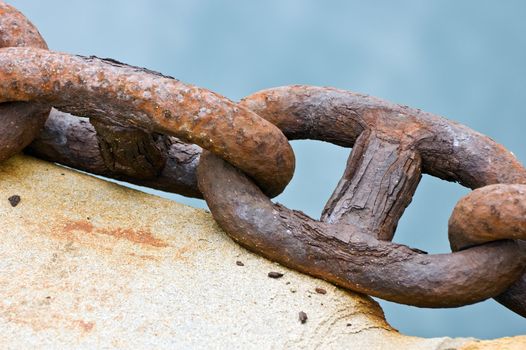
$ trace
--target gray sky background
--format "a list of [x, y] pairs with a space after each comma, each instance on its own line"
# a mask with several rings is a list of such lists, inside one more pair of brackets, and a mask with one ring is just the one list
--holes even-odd
[[[515, 153], [524, 165], [526, 158], [526, 111], [526, 1], [318, 1], [296, 0], [246, 1], [177, 1], [117, 0], [65, 1], [7, 0], [34, 21], [52, 50], [112, 58], [134, 65], [143, 66], [213, 90], [235, 100], [263, 88], [293, 84], [332, 86], [369, 94], [439, 114], [458, 121], [493, 138]], [[490, 300], [473, 306], [445, 310], [421, 309], [381, 302], [390, 323], [404, 333], [423, 336], [472, 336], [486, 338], [526, 333], [526, 320]], [[293, 143], [297, 158], [297, 169], [293, 182], [277, 200], [292, 208], [300, 209], [317, 218], [343, 171], [349, 150], [319, 142], [302, 141]], [[450, 252], [447, 240], [447, 220], [456, 201], [468, 191], [456, 185], [425, 176], [412, 203], [400, 223], [395, 240], [432, 252]], [[168, 194], [168, 198], [203, 208], [204, 202]]]

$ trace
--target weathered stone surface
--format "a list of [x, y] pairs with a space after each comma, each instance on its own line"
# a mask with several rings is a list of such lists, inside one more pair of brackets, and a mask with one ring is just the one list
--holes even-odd
[[[248, 252], [231, 241], [217, 226], [207, 212], [129, 189], [31, 158], [19, 156], [0, 165], [0, 340], [1, 348], [209, 348], [323, 348], [384, 349], [452, 349], [526, 348], [526, 336], [480, 342], [466, 339], [435, 338], [424, 339], [402, 335], [388, 325], [379, 306], [369, 298], [342, 290], [322, 281], [291, 271]], [[308, 320], [303, 325], [298, 318], [300, 310], [307, 314]], [[8, 199], [14, 195], [20, 196], [20, 202], [14, 207]], [[285, 275], [277, 279], [267, 277], [272, 270]], [[327, 294], [316, 293], [316, 288], [325, 289]]]

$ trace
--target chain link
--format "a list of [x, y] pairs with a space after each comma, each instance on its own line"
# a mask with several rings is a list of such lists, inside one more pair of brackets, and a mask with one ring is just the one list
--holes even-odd
[[[35, 139], [25, 151], [39, 157], [90, 172], [206, 200], [216, 221], [237, 243], [274, 261], [349, 289], [397, 302], [423, 307], [454, 307], [477, 302], [491, 297], [526, 318], [525, 237], [526, 170], [510, 152], [487, 137], [464, 126], [435, 115], [368, 96], [330, 88], [302, 86], [288, 86], [261, 91], [236, 103], [212, 92], [145, 69], [126, 65], [113, 60], [76, 56], [50, 51], [35, 27], [15, 9], [0, 1], [0, 161], [17, 153]], [[294, 169], [294, 156], [287, 139], [319, 139], [352, 148], [345, 172], [318, 221], [272, 202], [268, 198], [280, 193], [291, 179]], [[422, 172], [475, 189], [457, 204], [449, 223], [449, 236], [453, 253], [429, 255], [422, 251], [392, 242], [398, 222], [418, 186]], [[49, 117], [40, 135], [40, 130], [49, 113]]]
[[[38, 135], [44, 124], [50, 110], [49, 106], [44, 106], [34, 103], [13, 102], [0, 104], [0, 114], [2, 118], [2, 126], [0, 134], [0, 162], [18, 153], [32, 141]], [[31, 47], [43, 49], [47, 49], [47, 44], [32, 23], [22, 14], [12, 7], [0, 1], [0, 48], [9, 47]]]

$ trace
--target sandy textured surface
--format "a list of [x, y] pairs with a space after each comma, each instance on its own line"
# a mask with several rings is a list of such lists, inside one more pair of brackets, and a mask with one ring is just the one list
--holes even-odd
[[[424, 339], [402, 335], [388, 325], [379, 306], [369, 298], [341, 290], [325, 282], [296, 273], [250, 253], [236, 245], [216, 226], [209, 213], [150, 195], [142, 193], [27, 157], [17, 157], [0, 165], [0, 331], [0, 348], [16, 349], [31, 348], [212, 348], [267, 349], [271, 348], [390, 349], [525, 349], [526, 336], [480, 342], [471, 340], [442, 338]], [[14, 208], [7, 199], [14, 195], [20, 196], [21, 202]], [[266, 275], [271, 271], [283, 272], [283, 278], [271, 279]], [[304, 325], [297, 319], [300, 311], [307, 313], [308, 319]], [[316, 293], [316, 288], [323, 288], [327, 294]]]

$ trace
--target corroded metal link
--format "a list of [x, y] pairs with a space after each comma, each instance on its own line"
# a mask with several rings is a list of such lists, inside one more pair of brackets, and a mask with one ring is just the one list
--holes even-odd
[[[391, 242], [399, 219], [410, 202], [423, 172], [473, 188], [500, 183], [526, 184], [526, 171], [510, 152], [486, 137], [466, 127], [434, 115], [367, 96], [329, 88], [294, 86], [271, 89], [254, 94], [236, 104], [221, 96], [148, 70], [94, 57], [82, 57], [47, 51], [47, 45], [33, 25], [15, 9], [0, 1], [0, 47], [29, 47], [0, 49], [0, 161], [18, 152], [34, 138], [46, 119], [51, 105], [75, 114], [91, 117], [91, 122], [54, 109], [42, 135], [28, 151], [36, 155], [95, 173], [200, 198], [202, 190], [214, 217], [232, 238], [248, 248], [280, 263], [351, 289], [397, 302], [426, 307], [450, 307], [464, 305], [492, 297], [526, 318], [526, 278], [525, 207], [526, 185], [493, 185], [476, 190], [459, 202], [452, 215], [449, 228], [453, 254], [426, 255], [421, 251]], [[280, 193], [292, 177], [295, 159], [286, 139], [271, 123], [277, 125], [289, 139], [317, 139], [353, 148], [344, 174], [318, 221], [273, 203], [266, 197]], [[212, 151], [201, 154], [201, 147], [182, 142], [197, 144]], [[196, 180], [196, 167], [201, 156], [201, 162]], [[258, 188], [245, 173], [258, 183]]]
[[[299, 86], [273, 89], [254, 94], [241, 102], [284, 129], [285, 134], [292, 139], [306, 138], [325, 139], [344, 146], [355, 146], [349, 161], [350, 164], [338, 188], [344, 188], [362, 178], [367, 179], [365, 171], [354, 170], [364, 163], [375, 169], [374, 164], [362, 161], [364, 157], [380, 164], [386, 164], [383, 169], [394, 169], [399, 161], [385, 162], [389, 157], [382, 158], [377, 156], [396, 154], [397, 144], [383, 141], [370, 142], [379, 132], [364, 132], [375, 127], [377, 123], [372, 116], [384, 113], [401, 118], [401, 110], [408, 121], [418, 116], [420, 125], [415, 131], [424, 132], [422, 138], [413, 137], [414, 150], [410, 147], [400, 159], [404, 160], [401, 175], [408, 174], [406, 164], [416, 163], [416, 170], [422, 167], [424, 171], [443, 178], [460, 182], [471, 187], [476, 187], [498, 182], [520, 182], [525, 170], [508, 151], [488, 138], [466, 127], [420, 111], [378, 100], [371, 97], [333, 89]], [[64, 126], [67, 117], [53, 117], [53, 112], [42, 138], [33, 145], [32, 151], [50, 160], [58, 161], [76, 167], [99, 163], [99, 168], [93, 167], [86, 170], [112, 176], [101, 162], [91, 161], [97, 157], [98, 152], [84, 152], [90, 149], [96, 149], [91, 142], [84, 142], [86, 133], [80, 132], [75, 124]], [[179, 193], [190, 190], [190, 195], [201, 196], [195, 187], [195, 167], [201, 150], [196, 146], [190, 149], [171, 148], [171, 162], [164, 169], [157, 181], [142, 181], [132, 178], [124, 178], [125, 180]], [[398, 218], [406, 205], [399, 205], [411, 199], [401, 201], [391, 200], [394, 210], [383, 207], [383, 212], [391, 214], [391, 224], [385, 225], [386, 219], [372, 222], [383, 223], [384, 239], [391, 237]], [[355, 216], [351, 223], [355, 231], [375, 233], [364, 225], [370, 215], [363, 215], [367, 210], [366, 206], [359, 207], [354, 205]], [[356, 193], [378, 193], [380, 188], [391, 188], [385, 184], [396, 183], [396, 178], [372, 189], [352, 187]], [[407, 196], [412, 193], [415, 181], [419, 179], [419, 172], [413, 171]], [[369, 174], [375, 179], [369, 182], [376, 183], [385, 176], [383, 172]], [[382, 210], [368, 210], [378, 216], [382, 218]], [[327, 100], [337, 100], [340, 104], [328, 105]], [[81, 156], [88, 154], [94, 157], [84, 161]], [[326, 101], [319, 96], [328, 91]], [[89, 123], [79, 121], [85, 129]], [[375, 225], [378, 233], [382, 225]], [[66, 137], [67, 142], [57, 142]], [[335, 194], [332, 198], [343, 198]], [[397, 212], [398, 216], [392, 216], [392, 212]], [[94, 129], [90, 133], [94, 139]], [[409, 140], [413, 136], [407, 132]], [[317, 132], [323, 129], [325, 134]], [[464, 266], [463, 262], [456, 266]], [[378, 144], [386, 147], [373, 146]], [[488, 283], [494, 283], [489, 278]], [[77, 120], [71, 117], [72, 122]]]
[[167, 137], [158, 133], [149, 133], [141, 129], [110, 124], [103, 120], [95, 119], [90, 121], [96, 131], [96, 135], [100, 152], [104, 162], [111, 171], [123, 175], [136, 178], [140, 180], [154, 178], [160, 174], [166, 163], [165, 155], [167, 151], [167, 147], [166, 143]]
[[449, 220], [449, 239], [452, 249], [456, 251], [468, 248], [472, 246], [496, 240], [511, 239], [526, 239], [526, 185], [514, 184], [495, 184], [476, 189], [464, 197], [457, 203]]
[[[0, 106], [0, 162], [18, 153], [32, 141], [38, 134], [42, 128], [51, 108], [47, 106], [36, 103], [2, 103]], [[36, 48], [47, 49], [47, 45], [34, 25], [23, 15], [16, 9], [0, 0], [0, 47], [32, 47]]]
[[410, 201], [422, 172], [450, 181], [457, 182], [472, 189], [496, 183], [526, 183], [526, 171], [513, 154], [489, 138], [465, 126], [436, 115], [385, 101], [374, 97], [332, 88], [305, 86], [285, 86], [261, 91], [243, 99], [241, 103], [280, 128], [289, 139], [314, 139], [327, 141], [346, 147], [354, 147], [346, 171], [324, 210], [322, 220], [328, 222], [344, 222], [363, 227], [371, 234], [383, 240], [390, 240], [393, 236], [397, 221]]
[[274, 204], [242, 173], [209, 153], [203, 153], [198, 172], [199, 184], [215, 220], [234, 240], [248, 249], [286, 266], [316, 277], [324, 279], [342, 287], [395, 302], [424, 307], [455, 307], [480, 301], [499, 294], [521, 275], [525, 262], [521, 250], [514, 241], [495, 242], [451, 254], [427, 255], [399, 244], [378, 240], [348, 224], [329, 224], [314, 220], [299, 212]]
[[[444, 119], [422, 111], [386, 102], [372, 97], [335, 89], [304, 86], [291, 86], [265, 90], [254, 94], [242, 100], [240, 104], [251, 109], [264, 118], [280, 127], [289, 139], [323, 139], [345, 147], [352, 147], [362, 132], [375, 127], [373, 115], [385, 110], [392, 116], [410, 121], [419, 115], [421, 129], [412, 131], [419, 134], [412, 142], [412, 134], [407, 135], [408, 142], [413, 143], [421, 158], [423, 172], [451, 181], [459, 182], [465, 186], [475, 188], [495, 183], [525, 183], [524, 169], [512, 154], [489, 138], [453, 121], [444, 122]], [[84, 162], [81, 154], [89, 154], [93, 157], [98, 157], [93, 151], [92, 132], [82, 132], [85, 122], [79, 131], [74, 131], [78, 125], [73, 116], [59, 116], [53, 112], [41, 137], [30, 148], [29, 152], [43, 158], [77, 168], [111, 177], [120, 177], [105, 166], [94, 169], [91, 165], [94, 158]], [[178, 152], [174, 150], [168, 158], [174, 160], [166, 165], [160, 177], [148, 181], [150, 186], [174, 192], [183, 191], [201, 197], [196, 187], [195, 170], [185, 161], [189, 157], [196, 159], [201, 151], [195, 146], [191, 151], [185, 149], [182, 153], [183, 164], [179, 164], [175, 156]], [[185, 181], [175, 188], [169, 188], [179, 182], [180, 177], [170, 177], [178, 167], [184, 167]], [[76, 150], [74, 157], [68, 155], [70, 146]], [[390, 146], [387, 142], [375, 138], [376, 143]], [[353, 161], [357, 161], [361, 152], [355, 152]], [[136, 179], [127, 176], [127, 181], [137, 183]], [[67, 139], [67, 143], [62, 135], [76, 135]], [[371, 139], [371, 135], [364, 134], [363, 138]], [[320, 130], [325, 130], [323, 138]], [[399, 130], [401, 135], [406, 130]], [[509, 171], [498, 171], [505, 168]]]
[[241, 101], [240, 105], [245, 106], [280, 128], [289, 139], [310, 139], [323, 140], [346, 147], [352, 147], [364, 130], [374, 130], [381, 138], [407, 148], [415, 149], [421, 155], [423, 172], [448, 181], [453, 181], [470, 188], [476, 188], [497, 183], [526, 183], [526, 170], [511, 152], [488, 137], [454, 121], [417, 109], [392, 103], [375, 97], [333, 88], [297, 85], [280, 87], [263, 90], [247, 97]]
[[44, 49], [48, 48], [46, 43], [37, 29], [25, 16], [16, 9], [2, 1], [0, 1], [0, 47], [31, 47]]
[[[460, 200], [455, 207], [449, 221], [449, 239], [453, 251], [458, 251], [477, 245], [496, 240], [515, 239], [526, 240], [526, 185], [518, 185], [498, 184], [484, 187], [475, 190]], [[526, 272], [521, 277], [503, 293], [494, 299], [526, 318]], [[524, 251], [526, 254], [526, 242], [521, 242]]]
[[105, 60], [93, 57], [83, 57], [37, 49], [21, 48], [0, 48], [0, 102], [15, 101], [33, 101], [54, 106], [65, 112], [103, 120], [107, 123], [126, 127], [133, 126], [149, 132], [161, 133], [176, 137], [186, 142], [194, 143], [217, 154], [251, 176], [267, 194], [274, 196], [280, 193], [291, 179], [294, 169], [294, 156], [286, 138], [275, 126], [259, 117], [254, 113], [211, 91], [190, 85], [152, 71], [130, 66], [111, 60]]
[[491, 242], [450, 254], [429, 255], [391, 242], [398, 220], [409, 203], [423, 171], [448, 180], [457, 181], [470, 187], [478, 187], [497, 182], [525, 183], [526, 171], [510, 152], [490, 139], [464, 126], [421, 111], [393, 104], [370, 97], [336, 89], [298, 86], [267, 90], [248, 97], [240, 103], [281, 128], [289, 138], [310, 138], [328, 141], [353, 148], [345, 173], [326, 207], [321, 221], [314, 220], [298, 212], [273, 204], [241, 173], [210, 154], [203, 153], [198, 171], [198, 183], [216, 220], [231, 237], [246, 247], [283, 264], [347, 288], [397, 302], [426, 307], [452, 307], [476, 302], [500, 294], [521, 276], [526, 263], [526, 258], [518, 241]]
[[[110, 168], [115, 177], [123, 177], [130, 176], [142, 180], [156, 178], [161, 172], [167, 161], [164, 143], [168, 137], [160, 134], [152, 135], [136, 128], [124, 127], [119, 127], [100, 122], [96, 124], [97, 132], [101, 157], [106, 167]], [[4, 105], [0, 109], [3, 124], [0, 134], [0, 161], [8, 158], [14, 154], [19, 152], [32, 140], [36, 137], [43, 126], [49, 111], [49, 107], [36, 104], [13, 103]], [[12, 7], [0, 1], [0, 47], [33, 47], [47, 49], [47, 45], [33, 24], [22, 14]], [[93, 153], [94, 149], [88, 149], [87, 153]]]
[[[24, 151], [29, 154], [50, 161], [59, 163], [80, 170], [165, 191], [176, 193], [190, 197], [203, 198], [197, 186], [196, 169], [202, 149], [196, 145], [184, 143], [175, 137], [165, 137], [163, 142], [165, 142], [163, 159], [166, 159], [165, 164], [160, 173], [153, 177], [131, 176], [129, 172], [125, 173], [120, 172], [109, 166], [103, 157], [99, 147], [99, 140], [95, 129], [88, 119], [78, 117], [53, 109], [39, 137]], [[130, 158], [126, 158], [124, 165], [129, 164]]]
[[[513, 155], [487, 137], [461, 125], [427, 113], [350, 92], [326, 88], [295, 86], [262, 91], [244, 99], [241, 104], [253, 109], [263, 117], [283, 128], [285, 134], [292, 139], [310, 138], [321, 139], [318, 130], [325, 130], [329, 141], [348, 147], [355, 145], [351, 162], [361, 161], [362, 167], [370, 163], [362, 161], [362, 155], [376, 161], [378, 167], [394, 169], [391, 163], [400, 164], [404, 157], [398, 158], [393, 157], [398, 147], [396, 142], [375, 133], [364, 132], [361, 141], [354, 143], [362, 131], [376, 127], [370, 116], [384, 110], [396, 118], [403, 114], [408, 122], [420, 115], [419, 127], [412, 131], [418, 135], [407, 134], [407, 138], [415, 147], [405, 151], [409, 159], [408, 165], [420, 163], [423, 172], [448, 180], [457, 181], [468, 187], [474, 188], [494, 183], [519, 183], [524, 175], [522, 167]], [[29, 149], [29, 153], [46, 159], [91, 172], [177, 193], [201, 197], [196, 185], [195, 168], [200, 152], [200, 147], [182, 147], [180, 141], [170, 137], [172, 146], [168, 148], [167, 163], [158, 177], [146, 180], [120, 174], [107, 167], [97, 149], [97, 144], [94, 140], [94, 131], [85, 121], [79, 122], [72, 116], [52, 112], [42, 135]], [[355, 213], [362, 213], [360, 220], [355, 220], [355, 224], [363, 224], [371, 219], [371, 211], [359, 203], [354, 203]], [[376, 229], [384, 232], [381, 238], [388, 239], [396, 222], [394, 215], [390, 223]], [[382, 171], [376, 174], [376, 167], [370, 166], [361, 173], [361, 177], [383, 177]], [[338, 188], [345, 188], [353, 174], [346, 173]], [[355, 202], [369, 194], [367, 190], [354, 195]], [[402, 167], [397, 176], [404, 176], [406, 170]], [[354, 176], [354, 183], [361, 182], [358, 174]], [[398, 213], [404, 206], [397, 200], [398, 209]], [[329, 96], [324, 100], [318, 96], [325, 93]], [[418, 152], [418, 157], [410, 158], [413, 152]], [[413, 176], [410, 182], [413, 186], [417, 177]], [[333, 106], [326, 101], [335, 101]], [[393, 161], [385, 162], [390, 156]], [[374, 146], [365, 149], [366, 144]]]

